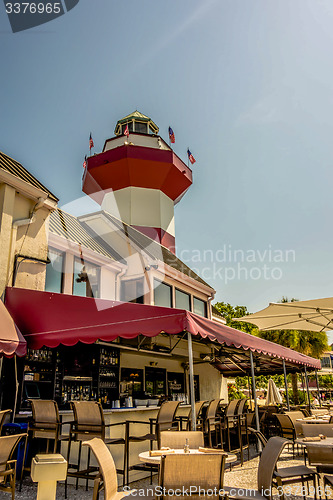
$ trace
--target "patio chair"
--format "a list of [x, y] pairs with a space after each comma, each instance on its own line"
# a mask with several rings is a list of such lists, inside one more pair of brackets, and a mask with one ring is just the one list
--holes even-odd
[[[310, 466], [315, 466], [318, 473], [328, 474], [332, 474], [333, 472], [332, 447], [316, 446], [306, 445], [306, 452], [309, 463]], [[313, 426], [317, 426], [314, 423]]]
[[2, 429], [4, 424], [6, 420], [6, 419], [12, 411], [12, 410], [9, 409], [7, 410], [0, 411], [0, 437], [2, 433]]
[[328, 423], [320, 424], [303, 423], [302, 428], [303, 436], [308, 437], [319, 436], [317, 435], [322, 434], [328, 437], [333, 437], [333, 424]]
[[[303, 482], [304, 477], [306, 480], [311, 479], [313, 480], [316, 471], [306, 466], [295, 466], [284, 468], [277, 468], [276, 464], [273, 474], [273, 477], [279, 485], [283, 487], [284, 484], [294, 484], [299, 482]], [[268, 441], [262, 433], [253, 428], [249, 428], [249, 431], [253, 433], [261, 444], [263, 450], [266, 446]]]
[[293, 452], [293, 458], [295, 458], [295, 447], [296, 431], [293, 423], [290, 417], [286, 414], [274, 413], [273, 415], [275, 416], [279, 423], [280, 427], [280, 436], [291, 441], [292, 448]]
[[15, 496], [16, 465], [16, 460], [13, 460], [12, 458], [16, 448], [22, 438], [26, 438], [28, 436], [25, 434], [15, 434], [17, 435], [3, 436], [0, 437], [0, 491], [10, 492], [12, 496], [12, 500], [14, 500]]
[[[178, 430], [178, 423], [175, 418], [178, 407], [180, 403], [175, 401], [166, 401], [161, 405], [156, 419], [149, 419], [149, 422], [131, 420], [126, 422], [125, 445], [125, 457], [124, 461], [126, 470], [126, 484], [128, 484], [129, 478], [129, 472], [133, 470], [150, 471], [152, 478], [152, 472], [157, 469], [154, 465], [138, 464], [130, 465], [130, 444], [131, 442], [135, 443], [149, 441], [149, 446], [152, 450], [154, 441], [160, 448], [160, 435], [162, 431], [169, 430]], [[131, 434], [131, 430], [132, 424], [150, 426], [149, 432], [142, 435], [135, 435]]]
[[[106, 430], [118, 426], [123, 426], [126, 422], [121, 422], [113, 424], [105, 424], [103, 408], [99, 402], [93, 401], [71, 401], [70, 404], [74, 414], [74, 421], [71, 423], [67, 453], [68, 471], [65, 483], [65, 498], [67, 498], [67, 478], [72, 477], [76, 478], [76, 488], [78, 488], [78, 483], [80, 478], [86, 480], [86, 489], [87, 489], [89, 479], [94, 480], [98, 469], [90, 464], [90, 448], [88, 448], [87, 469], [80, 469], [82, 442], [89, 439], [99, 438], [108, 445], [125, 445], [125, 437], [106, 438]], [[71, 447], [73, 442], [78, 442], [79, 446], [77, 465], [70, 462]], [[117, 469], [117, 473], [123, 475], [123, 484], [125, 484], [125, 452], [124, 455], [124, 464], [122, 469]]]
[[[240, 404], [242, 400], [238, 399], [230, 401], [226, 409], [224, 419], [221, 425], [221, 430], [224, 431], [225, 439], [224, 441], [227, 443], [228, 451], [232, 451], [235, 452], [240, 451], [241, 455], [241, 462], [243, 465], [243, 457], [242, 436], [240, 416], [237, 412], [238, 405]], [[237, 446], [232, 446], [232, 435], [236, 440]], [[243, 421], [246, 427], [246, 422]]]
[[255, 436], [256, 440], [257, 450], [259, 449], [258, 445], [259, 441], [263, 449], [266, 445], [268, 440], [267, 439], [262, 432], [255, 429], [251, 427], [248, 427], [248, 431], [253, 435]]
[[331, 491], [333, 487], [333, 476], [331, 475], [324, 475], [323, 478], [324, 489], [325, 495], [325, 499], [327, 499], [327, 486]]
[[[316, 471], [310, 469], [304, 466], [278, 469], [277, 464], [279, 458], [284, 448], [289, 442], [280, 436], [276, 436], [269, 439], [262, 452], [259, 463], [257, 480], [258, 482], [258, 490], [254, 492], [243, 488], [237, 489], [237, 487], [225, 487], [223, 488], [230, 499], [237, 500], [245, 500], [250, 497], [256, 500], [272, 499], [272, 487], [281, 488], [287, 484], [294, 484], [309, 479], [313, 479], [316, 491]], [[291, 468], [293, 475], [289, 476]]]
[[108, 448], [101, 438], [94, 438], [90, 440], [82, 443], [84, 446], [88, 446], [93, 453], [99, 465], [99, 474], [95, 477], [94, 481], [93, 500], [98, 500], [99, 493], [104, 487], [104, 500], [119, 500], [124, 497], [131, 494], [131, 491], [124, 491], [118, 492], [117, 470], [112, 456]]
[[165, 447], [169, 447], [173, 449], [183, 449], [187, 439], [190, 449], [197, 449], [204, 446], [204, 436], [203, 432], [199, 431], [180, 431], [176, 432], [172, 431], [162, 431], [160, 438], [160, 444], [161, 448]]
[[298, 422], [297, 420], [303, 419], [304, 415], [302, 411], [287, 411], [283, 413], [289, 416], [294, 426], [295, 430], [295, 434], [296, 438], [300, 438], [303, 437], [302, 424], [302, 422]]
[[[202, 400], [204, 401], [199, 401], [195, 402], [196, 425], [197, 430], [203, 430], [203, 419], [202, 417], [203, 409], [207, 402], [206, 400]], [[192, 412], [190, 409], [187, 425], [187, 430], [191, 430]]]
[[203, 426], [204, 435], [206, 440], [208, 440], [209, 447], [213, 447], [212, 435], [215, 435], [215, 445], [218, 446], [219, 444], [223, 445], [222, 440], [222, 428], [221, 419], [218, 415], [219, 406], [221, 399], [216, 399], [209, 402], [207, 409], [206, 414]]
[[[191, 491], [191, 497], [195, 496], [199, 496], [199, 488], [205, 491], [217, 489], [219, 492], [223, 486], [223, 479], [225, 466], [226, 454], [220, 453], [218, 454], [209, 454], [205, 455], [195, 454], [171, 454], [166, 456], [162, 456], [161, 461], [161, 465], [159, 479], [159, 485], [162, 492], [170, 490], [174, 491], [178, 489]], [[168, 498], [166, 495], [159, 498]]]
[[249, 442], [248, 423], [247, 412], [246, 414], [245, 409], [248, 399], [243, 397], [240, 401], [237, 407], [236, 411], [238, 419], [238, 423], [240, 432], [240, 446], [241, 464], [243, 464], [244, 458], [244, 450], [247, 449], [248, 453], [248, 461], [250, 456], [249, 451]]
[[27, 447], [34, 439], [42, 440], [46, 440], [46, 453], [49, 453], [50, 449], [50, 442], [53, 441], [53, 447], [51, 447], [52, 452], [56, 453], [59, 441], [69, 438], [61, 436], [61, 425], [57, 402], [56, 401], [50, 400], [39, 400], [29, 400], [32, 410], [32, 420], [29, 422], [27, 431], [28, 437], [25, 443], [19, 490], [20, 492], [25, 471], [30, 471], [30, 467], [25, 466], [26, 461]]
[[[191, 408], [190, 408], [187, 415], [179, 415], [181, 416], [176, 415], [176, 420], [180, 422], [180, 430], [191, 430], [192, 410]], [[203, 426], [202, 425], [202, 420], [201, 415], [203, 407], [207, 401], [196, 401], [195, 404], [196, 423], [197, 427]]]

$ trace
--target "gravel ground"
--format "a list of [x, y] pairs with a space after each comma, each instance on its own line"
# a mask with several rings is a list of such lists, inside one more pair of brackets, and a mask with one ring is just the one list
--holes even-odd
[[[257, 472], [259, 459], [256, 455], [255, 449], [251, 447], [250, 461], [245, 461], [242, 467], [240, 464], [233, 465], [231, 471], [228, 464], [225, 474], [224, 481], [226, 486], [255, 489], [257, 488]], [[37, 486], [32, 483], [31, 479], [26, 478], [22, 487], [22, 492], [16, 491], [15, 500], [35, 500], [37, 495]], [[92, 500], [92, 488], [89, 488], [88, 493], [82, 486], [77, 490], [72, 486], [68, 485], [68, 500]], [[285, 451], [279, 459], [280, 466], [286, 467], [296, 465], [304, 465], [304, 460], [302, 455], [293, 460], [291, 452]], [[289, 496], [286, 495], [286, 499], [297, 500], [302, 498], [301, 493], [296, 489], [300, 485], [291, 486], [293, 494]], [[131, 484], [131, 488], [142, 488], [149, 487], [149, 479]], [[62, 500], [65, 498], [64, 493], [64, 485], [59, 482], [57, 490], [57, 500]], [[9, 500], [11, 494], [0, 491], [0, 500]], [[156, 475], [154, 478], [154, 484], [158, 484]], [[100, 500], [103, 500], [103, 494], [100, 494]], [[313, 495], [309, 495], [308, 499], [313, 499]]]

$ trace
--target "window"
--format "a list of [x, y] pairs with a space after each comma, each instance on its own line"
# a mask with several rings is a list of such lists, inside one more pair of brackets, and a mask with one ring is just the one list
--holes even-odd
[[135, 132], [140, 133], [148, 134], [147, 133], [147, 124], [145, 123], [135, 122]]
[[123, 135], [126, 129], [126, 126], [128, 126], [128, 128], [129, 132], [133, 132], [133, 123], [132, 121], [127, 124], [122, 125], [122, 133]]
[[64, 254], [58, 251], [49, 248], [48, 256], [51, 262], [46, 266], [46, 270], [45, 291], [49, 292], [62, 293], [63, 266]]
[[187, 310], [189, 311], [191, 310], [190, 301], [190, 295], [184, 292], [177, 289], [175, 290], [176, 308]]
[[321, 364], [322, 368], [331, 368], [330, 357], [325, 357], [321, 358]]
[[93, 264], [86, 262], [83, 264], [79, 258], [75, 258], [74, 263], [73, 291], [73, 295], [76, 295], [90, 297], [99, 297], [99, 288], [100, 268]]
[[193, 297], [193, 312], [197, 314], [202, 316], [207, 317], [207, 306], [206, 302], [202, 300], [195, 297]]
[[172, 307], [172, 288], [171, 286], [161, 282], [154, 280], [154, 304], [158, 306], [171, 307]]
[[142, 304], [144, 303], [144, 285], [143, 278], [139, 280], [134, 280], [122, 281], [121, 288], [121, 300], [125, 302], [139, 303]]

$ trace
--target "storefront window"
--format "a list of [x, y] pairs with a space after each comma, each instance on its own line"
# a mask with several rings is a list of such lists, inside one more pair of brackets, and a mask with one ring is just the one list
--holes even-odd
[[74, 263], [73, 293], [73, 295], [76, 295], [88, 297], [99, 297], [99, 288], [100, 268], [97, 266], [87, 262], [82, 263], [80, 258], [75, 258]]
[[139, 280], [133, 280], [123, 281], [121, 285], [121, 300], [125, 302], [139, 303], [142, 304], [144, 303], [144, 285], [143, 278]]
[[64, 261], [63, 253], [49, 248], [48, 256], [51, 262], [46, 266], [46, 270], [45, 291], [49, 292], [62, 293], [63, 264], [63, 259]]
[[175, 290], [176, 308], [190, 311], [191, 310], [190, 301], [190, 295], [184, 292], [177, 289]]
[[172, 307], [172, 288], [171, 286], [161, 282], [154, 280], [154, 304], [158, 306], [171, 307]]
[[193, 299], [193, 312], [197, 314], [202, 316], [207, 317], [207, 306], [206, 302], [202, 300], [195, 297]]

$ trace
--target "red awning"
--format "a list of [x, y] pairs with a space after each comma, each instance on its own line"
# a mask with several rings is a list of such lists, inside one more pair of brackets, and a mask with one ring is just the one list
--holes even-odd
[[176, 334], [186, 331], [221, 344], [255, 352], [314, 368], [320, 369], [320, 361], [307, 356], [282, 346], [234, 329], [184, 310], [90, 298], [61, 294], [7, 287], [5, 301], [8, 310], [28, 342], [28, 346], [34, 349], [38, 349], [44, 346], [55, 347], [60, 344], [71, 346], [80, 341], [88, 344], [100, 340], [109, 342], [114, 340], [118, 337], [127, 338], [134, 338], [141, 334], [148, 337], [155, 337], [161, 333]]
[[0, 356], [4, 355], [10, 357], [15, 354], [19, 356], [25, 356], [27, 349], [27, 344], [21, 333], [15, 324], [13, 320], [5, 306], [1, 300], [0, 302]]

